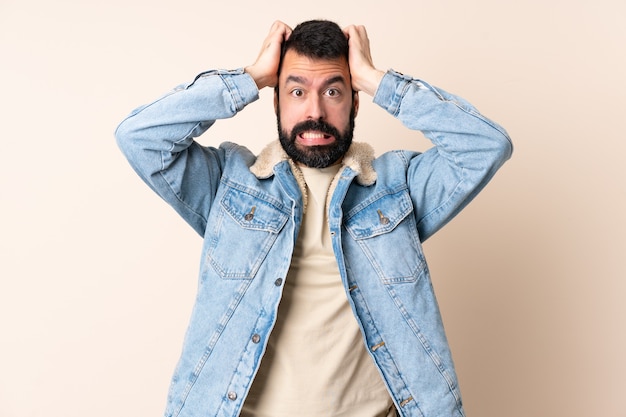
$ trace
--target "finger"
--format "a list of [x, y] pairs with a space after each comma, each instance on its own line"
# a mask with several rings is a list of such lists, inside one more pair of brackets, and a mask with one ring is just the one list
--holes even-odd
[[354, 26], [352, 25], [351, 25], [344, 27], [342, 30], [345, 35], [348, 39], [350, 38], [350, 34]]
[[275, 35], [279, 36], [283, 39], [287, 39], [291, 33], [292, 31], [291, 27], [279, 20], [276, 20], [273, 24], [270, 30], [270, 35]]
[[291, 29], [282, 22], [277, 20], [272, 25], [269, 32], [263, 42], [259, 56], [263, 55], [267, 51], [276, 46], [280, 47], [285, 38], [286, 34]]
[[288, 25], [282, 22], [280, 22], [282, 31], [283, 39], [286, 40], [288, 39], [292, 32], [292, 28]]
[[355, 24], [347, 26], [343, 29], [343, 31], [348, 37], [356, 35], [360, 37], [367, 36], [367, 32], [365, 26], [363, 25], [353, 25]]

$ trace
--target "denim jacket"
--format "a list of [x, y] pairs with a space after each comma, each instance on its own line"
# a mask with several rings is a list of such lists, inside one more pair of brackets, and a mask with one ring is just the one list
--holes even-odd
[[[259, 96], [253, 79], [241, 69], [232, 71], [211, 71], [200, 74], [192, 83], [181, 86], [152, 103], [134, 110], [116, 129], [117, 142], [136, 172], [204, 238], [198, 292], [180, 359], [172, 379], [165, 416], [188, 417], [237, 416], [254, 379], [277, 316], [277, 311], [306, 204], [306, 193], [299, 170], [284, 153], [278, 142], [271, 143], [257, 157], [244, 147], [228, 142], [217, 147], [203, 146], [194, 140], [217, 120], [232, 117]], [[362, 332], [363, 340], [401, 416], [422, 417], [458, 417], [464, 415], [457, 379], [421, 244], [453, 217], [481, 190], [510, 155], [513, 147], [505, 131], [462, 99], [420, 81], [391, 70], [385, 74], [373, 100], [410, 129], [421, 131], [436, 146], [425, 152], [393, 151], [374, 158], [371, 146], [355, 142], [344, 159], [343, 166], [334, 181], [327, 208], [333, 248], [349, 304]]]

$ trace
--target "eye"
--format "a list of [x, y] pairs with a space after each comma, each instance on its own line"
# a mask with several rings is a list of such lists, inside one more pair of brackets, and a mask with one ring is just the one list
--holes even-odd
[[291, 95], [295, 97], [302, 97], [304, 95], [304, 91], [301, 89], [294, 89], [291, 91]]
[[337, 97], [341, 95], [341, 93], [339, 89], [335, 88], [329, 88], [326, 92], [325, 94], [330, 97]]

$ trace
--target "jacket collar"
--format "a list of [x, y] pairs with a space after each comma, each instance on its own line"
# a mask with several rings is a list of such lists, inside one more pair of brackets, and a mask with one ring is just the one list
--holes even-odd
[[[356, 174], [356, 179], [359, 184], [365, 186], [373, 185], [376, 181], [377, 175], [372, 165], [374, 157], [374, 149], [368, 143], [360, 142], [353, 142], [342, 161], [343, 167], [350, 167]], [[250, 171], [256, 176], [261, 179], [272, 177], [274, 166], [283, 161], [289, 161], [296, 177], [301, 176], [300, 170], [284, 151], [279, 141], [275, 140], [266, 146], [258, 156], [254, 164], [250, 167]]]

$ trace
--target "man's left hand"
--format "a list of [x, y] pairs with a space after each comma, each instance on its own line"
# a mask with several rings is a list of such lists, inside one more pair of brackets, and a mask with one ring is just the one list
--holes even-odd
[[352, 86], [355, 91], [363, 91], [373, 97], [384, 75], [384, 72], [379, 70], [374, 66], [371, 54], [369, 40], [364, 26], [351, 25], [343, 29], [348, 39], [349, 49], [349, 63], [352, 81]]

